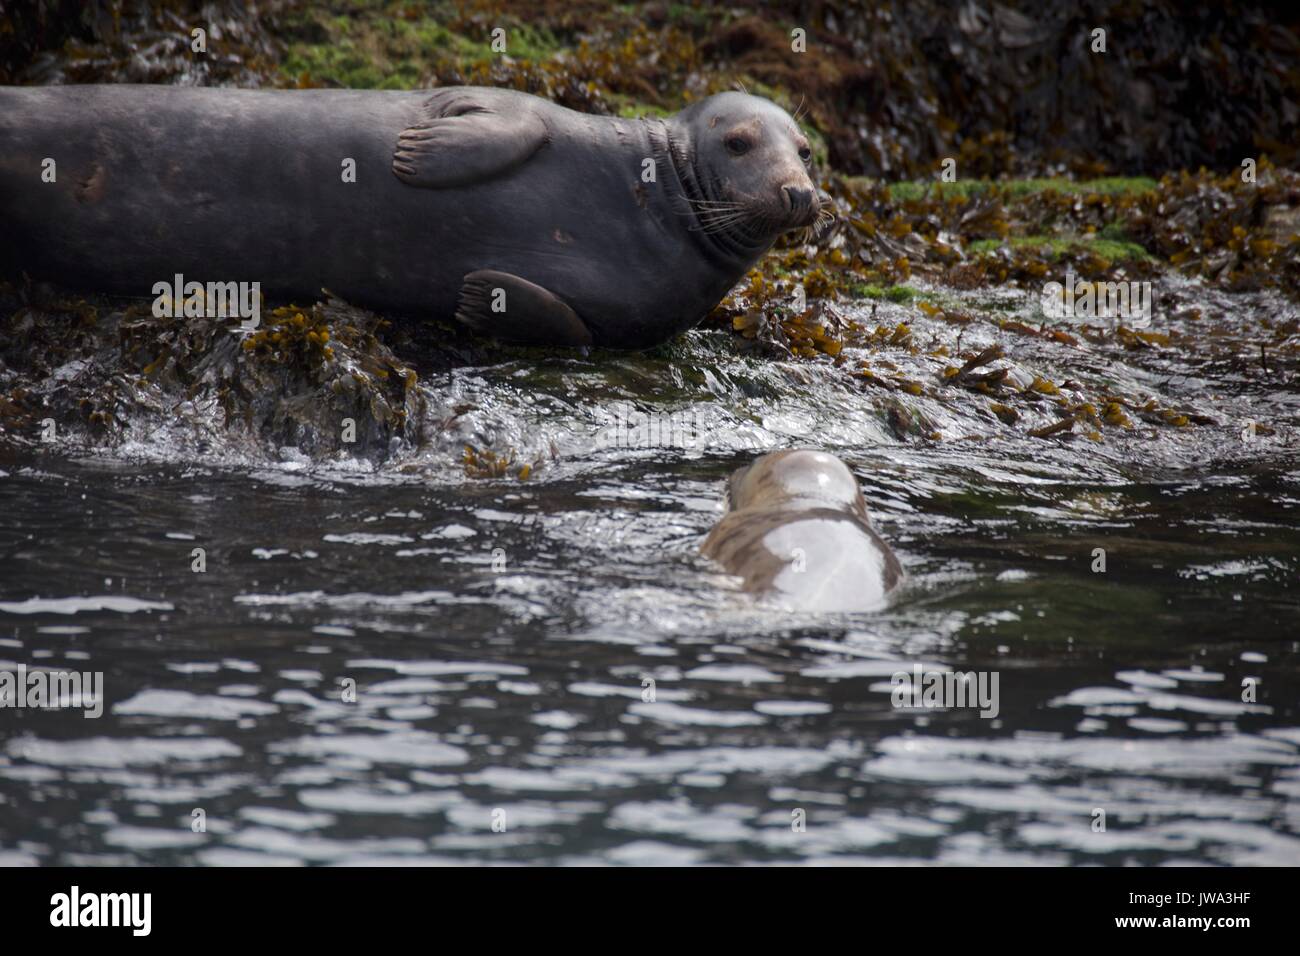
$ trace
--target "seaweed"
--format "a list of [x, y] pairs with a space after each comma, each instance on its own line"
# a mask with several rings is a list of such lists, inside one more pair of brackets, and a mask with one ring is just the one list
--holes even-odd
[[418, 444], [427, 412], [415, 369], [392, 352], [378, 337], [386, 320], [333, 298], [304, 309], [288, 305], [270, 311], [258, 331], [243, 336], [220, 318], [156, 316], [140, 303], [123, 308], [101, 297], [69, 299], [40, 285], [0, 283], [0, 340], [0, 427], [17, 440], [32, 440], [40, 421], [51, 417], [63, 435], [116, 444], [168, 423], [183, 407], [189, 409], [197, 426], [204, 425], [207, 408], [220, 413], [225, 430], [241, 430], [270, 447], [293, 446], [317, 456], [344, 454], [384, 458], [400, 444]]
[[[921, 395], [973, 404], [1002, 425], [1045, 440], [1134, 434], [1139, 427], [1184, 428], [1215, 421], [1205, 412], [1016, 370], [1020, 353], [1059, 352], [1063, 364], [1116, 351], [1158, 369], [1170, 354], [1208, 374], [1263, 374], [1290, 385], [1300, 348], [1293, 318], [1233, 321], [1166, 282], [1166, 321], [1157, 329], [1004, 317], [952, 291], [1019, 288], [1033, 296], [1069, 271], [1085, 289], [1102, 282], [1194, 277], [1208, 290], [1273, 290], [1300, 302], [1300, 175], [1296, 174], [1300, 51], [1295, 14], [1273, 16], [1237, 1], [1183, 17], [1174, 3], [969, 3], [954, 16], [933, 0], [874, 4], [776, 2], [757, 6], [607, 5], [593, 0], [416, 4], [386, 0], [264, 4], [49, 0], [18, 6], [0, 0], [0, 82], [137, 81], [208, 84], [401, 88], [473, 82], [524, 90], [589, 113], [658, 116], [737, 83], [798, 113], [809, 135], [835, 223], [826, 231], [786, 236], [705, 320], [741, 350], [786, 361], [824, 363], [841, 370], [849, 387], [881, 390], [886, 423], [898, 435], [935, 439], [939, 429], [899, 402]], [[386, 454], [394, 443], [419, 441], [414, 370], [395, 355], [419, 352], [426, 336], [335, 300], [270, 312], [266, 327], [242, 341], [212, 322], [170, 322], [101, 300], [34, 288], [21, 282], [0, 288], [7, 342], [0, 349], [0, 428], [29, 436], [35, 421], [52, 416], [104, 441], [180, 402], [217, 401], [230, 428], [322, 453]], [[462, 461], [468, 476], [525, 478], [536, 466], [504, 453], [470, 447]], [[433, 362], [478, 361], [486, 352], [438, 331], [450, 343]], [[1096, 21], [1123, 38], [1101, 56], [1087, 49], [1088, 25]], [[961, 346], [965, 332], [996, 335], [1003, 354]], [[188, 48], [194, 24], [206, 24], [215, 43], [200, 57]], [[353, 417], [360, 437], [352, 450], [336, 438], [338, 417]], [[795, 52], [790, 35], [805, 29], [809, 53]], [[492, 48], [497, 29], [505, 30], [506, 52]]]

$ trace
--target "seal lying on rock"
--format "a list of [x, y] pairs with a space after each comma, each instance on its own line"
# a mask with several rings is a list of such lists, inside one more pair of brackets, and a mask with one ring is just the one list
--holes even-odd
[[783, 232], [815, 224], [822, 206], [809, 174], [810, 146], [789, 115], [766, 99], [732, 92], [709, 97], [668, 118], [632, 120], [578, 113], [525, 93], [464, 86], [412, 92], [329, 90], [274, 91], [120, 85], [0, 89], [0, 262], [75, 287], [145, 296], [178, 273], [198, 282], [255, 282], [270, 296], [314, 299], [323, 287], [367, 308], [452, 319], [503, 340], [562, 346], [646, 347], [666, 340], [705, 316]]
[[849, 468], [834, 455], [810, 450], [786, 450], [765, 455], [731, 475], [728, 486], [728, 511], [703, 542], [702, 553], [722, 565], [731, 574], [742, 577], [746, 591], [770, 594], [796, 609], [835, 611], [863, 610], [878, 606], [903, 577], [902, 568], [892, 551], [871, 526], [859, 485]]

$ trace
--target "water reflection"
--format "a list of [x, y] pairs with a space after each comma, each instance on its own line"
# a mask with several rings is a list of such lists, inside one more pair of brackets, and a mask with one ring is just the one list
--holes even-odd
[[[1296, 640], [1300, 473], [1284, 447], [1235, 453], [1230, 412], [1222, 429], [1084, 445], [1013, 437], [974, 408], [922, 406], [949, 441], [898, 440], [874, 397], [824, 370], [717, 357], [705, 334], [674, 358], [623, 359], [610, 371], [584, 360], [456, 371], [429, 385], [432, 404], [475, 406], [430, 446], [383, 470], [355, 462], [197, 461], [156, 446], [148, 461], [132, 460], [143, 445], [82, 458], [51, 452], [0, 450], [0, 666], [105, 672], [106, 716], [88, 721], [75, 710], [0, 709], [0, 863], [176, 863], [239, 864], [497, 862], [668, 864], [707, 862], [1176, 863], [1293, 864], [1300, 862], [1300, 649]], [[809, 433], [855, 467], [877, 522], [909, 571], [907, 588], [881, 614], [822, 616], [782, 614], [746, 599], [696, 551], [718, 514], [723, 477], [757, 452]], [[915, 666], [1000, 673], [1000, 714], [893, 707], [891, 676]], [[701, 412], [709, 441], [690, 449], [602, 445], [596, 408], [624, 401]], [[467, 481], [449, 450], [490, 437], [494, 446], [545, 450], [549, 465], [531, 480]], [[1142, 369], [1110, 364], [1106, 376], [1137, 378]], [[192, 571], [192, 549], [205, 549], [206, 572]]]

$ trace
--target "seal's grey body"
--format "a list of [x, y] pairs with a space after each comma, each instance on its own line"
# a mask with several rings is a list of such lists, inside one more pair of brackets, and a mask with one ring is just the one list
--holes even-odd
[[904, 575], [895, 554], [871, 526], [859, 485], [847, 466], [834, 455], [810, 450], [792, 450], [767, 454], [734, 473], [728, 485], [728, 512], [712, 530], [701, 548], [703, 553], [743, 580], [746, 591], [769, 594], [798, 609], [825, 611], [867, 610], [879, 606]]
[[[0, 89], [0, 251], [8, 264], [69, 286], [150, 297], [153, 284], [183, 273], [187, 281], [258, 281], [270, 297], [314, 298], [323, 287], [357, 304], [403, 313], [453, 318], [501, 338], [545, 344], [641, 347], [663, 341], [701, 319], [766, 250], [780, 231], [811, 223], [818, 203], [797, 157], [807, 149], [788, 115], [766, 100], [735, 94], [718, 95], [666, 120], [587, 116], [514, 91], [464, 87], [408, 92], [328, 90], [267, 91], [119, 85]], [[713, 133], [757, 123], [756, 158], [728, 155]], [[42, 182], [42, 161], [55, 160], [56, 182]], [[344, 182], [344, 161], [355, 160], [356, 182]], [[748, 205], [749, 218], [716, 214]]]

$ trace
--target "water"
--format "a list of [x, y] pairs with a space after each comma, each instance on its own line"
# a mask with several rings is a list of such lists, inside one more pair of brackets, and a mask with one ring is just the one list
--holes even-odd
[[[917, 398], [848, 384], [842, 369], [740, 358], [724, 336], [701, 332], [661, 356], [521, 359], [427, 376], [430, 416], [447, 424], [430, 443], [381, 465], [230, 447], [196, 451], [170, 431], [107, 450], [0, 446], [0, 671], [22, 665], [104, 673], [105, 711], [0, 709], [0, 863], [72, 864], [545, 862], [549, 863], [930, 862], [961, 864], [1300, 864], [1299, 466], [1294, 447], [1295, 395], [1251, 373], [1218, 338], [1193, 357], [1015, 343], [1027, 372], [1208, 407], [1218, 423], [1179, 429], [1147, 424], [1097, 443], [1027, 438], [1023, 432], [1055, 418], [1048, 408], [1006, 429], [969, 392], [932, 390]], [[794, 443], [836, 450], [858, 474], [878, 526], [907, 567], [908, 585], [883, 612], [843, 616], [794, 615], [743, 597], [696, 550], [719, 513], [723, 478], [762, 450]], [[999, 714], [894, 708], [889, 677], [914, 665], [998, 673]], [[644, 447], [637, 436], [598, 436], [626, 403], [696, 437], [694, 447]], [[543, 462], [529, 480], [467, 478], [457, 456], [465, 441]], [[991, 326], [956, 328], [883, 305], [876, 321], [904, 315], [925, 342], [1003, 340]], [[928, 382], [947, 359], [848, 351]], [[898, 402], [944, 435], [940, 442], [891, 430], [887, 409]], [[1239, 422], [1265, 408], [1277, 434], [1243, 443]], [[192, 571], [193, 548], [205, 549], [206, 572]]]

